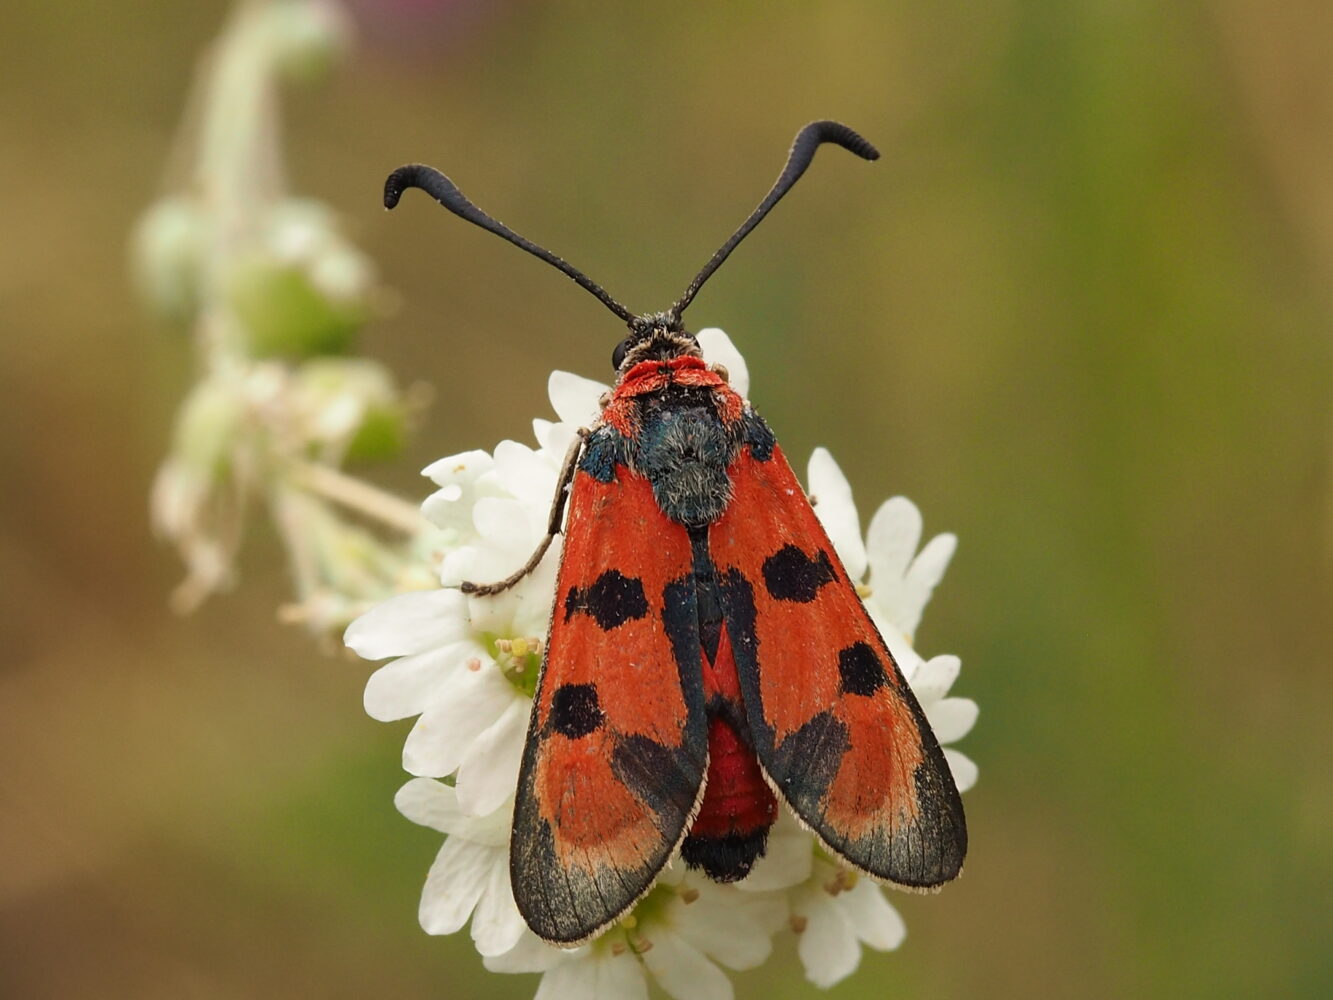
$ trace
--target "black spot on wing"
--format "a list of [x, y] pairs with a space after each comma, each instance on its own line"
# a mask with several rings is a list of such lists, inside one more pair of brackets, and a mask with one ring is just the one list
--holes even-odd
[[772, 755], [771, 775], [801, 816], [819, 815], [819, 803], [835, 775], [849, 743], [848, 727], [827, 710], [817, 714], [778, 745]]
[[865, 642], [859, 641], [839, 651], [840, 686], [843, 693], [864, 696], [870, 696], [877, 690], [887, 684], [887, 676], [879, 655], [871, 645]]
[[646, 736], [635, 734], [619, 739], [612, 753], [611, 766], [614, 773], [635, 796], [653, 811], [655, 822], [666, 843], [674, 844], [683, 829], [690, 811], [693, 807], [703, 778], [702, 761], [694, 759], [682, 750], [672, 749]]
[[604, 572], [588, 587], [573, 587], [568, 591], [565, 601], [565, 616], [566, 622], [577, 613], [588, 613], [604, 631], [609, 631], [629, 621], [640, 619], [647, 615], [649, 609], [642, 581], [638, 578], [628, 577], [613, 569]]
[[550, 727], [570, 739], [576, 739], [596, 731], [602, 724], [604, 716], [601, 710], [595, 684], [564, 684], [553, 692], [549, 720]]
[[828, 552], [821, 550], [812, 558], [797, 546], [789, 543], [765, 559], [762, 569], [765, 584], [770, 595], [777, 600], [800, 603], [808, 603], [814, 600], [821, 586], [837, 579]]

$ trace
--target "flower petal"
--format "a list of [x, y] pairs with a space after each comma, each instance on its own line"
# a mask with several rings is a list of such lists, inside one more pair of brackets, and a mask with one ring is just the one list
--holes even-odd
[[915, 695], [923, 707], [944, 698], [960, 672], [961, 664], [959, 657], [947, 654], [934, 656], [922, 664], [911, 679], [911, 686]]
[[483, 551], [500, 555], [503, 562], [521, 554], [520, 558], [512, 569], [522, 565], [535, 546], [537, 539], [532, 531], [532, 508], [518, 499], [493, 497], [479, 499], [473, 509], [473, 520], [477, 533], [491, 546]]
[[619, 955], [600, 952], [587, 952], [554, 965], [543, 977], [533, 1000], [648, 1000], [648, 990], [642, 967], [633, 954], [627, 951]]
[[940, 744], [950, 743], [962, 738], [971, 730], [977, 719], [979, 710], [976, 702], [968, 698], [951, 697], [943, 699], [924, 709], [928, 720]]
[[[550, 622], [556, 587], [556, 579], [562, 548], [562, 538], [557, 536], [536, 569], [518, 585], [509, 592], [510, 604], [507, 610], [509, 618], [509, 635], [540, 638], [546, 635]], [[486, 622], [486, 617], [473, 610], [474, 624]], [[478, 599], [470, 606], [474, 608], [483, 599]]]
[[628, 953], [618, 956], [610, 955], [597, 962], [597, 976], [590, 1000], [646, 1000], [648, 993], [647, 979], [642, 964]]
[[460, 806], [464, 812], [473, 815], [485, 815], [494, 811], [514, 792], [517, 782], [531, 702], [516, 691], [499, 719], [474, 739], [459, 764], [456, 786]]
[[850, 920], [827, 894], [819, 887], [812, 887], [801, 894], [800, 901], [793, 900], [793, 911], [806, 918], [805, 929], [798, 935], [798, 952], [808, 979], [820, 988], [829, 988], [855, 971], [861, 956], [861, 950]]
[[577, 436], [577, 425], [562, 421], [554, 423], [543, 419], [534, 419], [533, 423], [534, 435], [544, 456], [556, 464], [558, 473], [558, 464], [562, 462], [571, 444]]
[[515, 691], [494, 667], [483, 666], [479, 671], [464, 670], [456, 673], [438, 699], [418, 720], [404, 744], [403, 767], [411, 774], [429, 777], [441, 777], [453, 772], [481, 733], [497, 721], [514, 700]]
[[719, 364], [727, 369], [729, 386], [743, 398], [747, 397], [750, 381], [748, 367], [743, 357], [725, 332], [719, 328], [704, 328], [695, 335], [703, 354], [704, 358], [709, 364]]
[[968, 757], [959, 751], [952, 748], [946, 747], [943, 752], [952, 774], [957, 788], [959, 792], [964, 792], [975, 786], [979, 775], [978, 766]]
[[870, 947], [883, 951], [895, 949], [900, 946], [906, 935], [905, 923], [894, 907], [887, 901], [881, 887], [862, 877], [850, 890], [844, 891], [836, 900], [850, 919], [858, 938]]
[[740, 970], [753, 968], [763, 963], [772, 952], [771, 934], [782, 926], [786, 916], [785, 900], [779, 893], [744, 893], [730, 885], [717, 885], [699, 880], [697, 887], [700, 894], [691, 904], [678, 899], [670, 907], [671, 926], [690, 945], [729, 968]]
[[453, 834], [462, 820], [462, 813], [458, 806], [454, 789], [434, 779], [428, 778], [413, 778], [401, 787], [395, 796], [394, 802], [400, 813], [413, 822], [447, 834]]
[[814, 449], [808, 465], [809, 491], [816, 500], [815, 513], [828, 534], [850, 577], [859, 581], [865, 574], [867, 566], [866, 550], [862, 539], [858, 515], [848, 481], [827, 449], [821, 447]]
[[478, 952], [483, 956], [505, 954], [516, 946], [527, 927], [515, 904], [511, 885], [507, 851], [498, 852], [499, 862], [492, 867], [486, 887], [476, 908], [472, 919], [471, 934]]
[[501, 485], [516, 498], [529, 507], [536, 508], [544, 512], [549, 510], [556, 485], [556, 472], [541, 454], [517, 442], [506, 440], [497, 445], [495, 452], [496, 474]]
[[609, 387], [604, 384], [567, 372], [556, 370], [548, 378], [548, 394], [552, 405], [561, 420], [580, 426], [585, 426], [595, 419], [600, 410], [599, 400]]
[[503, 973], [521, 973], [544, 972], [587, 951], [586, 946], [578, 951], [567, 951], [556, 948], [537, 938], [535, 934], [525, 929], [516, 945], [509, 952], [496, 956], [483, 956], [485, 967], [492, 972]]
[[365, 660], [419, 653], [463, 638], [466, 624], [463, 595], [459, 591], [440, 589], [404, 593], [388, 598], [353, 621], [344, 634], [344, 643]]
[[492, 456], [485, 451], [478, 449], [441, 458], [422, 469], [422, 475], [428, 477], [440, 487], [463, 486], [470, 484], [493, 467]]
[[782, 807], [778, 819], [770, 833], [764, 856], [757, 861], [748, 876], [736, 884], [737, 889], [749, 892], [759, 892], [783, 889], [799, 884], [810, 878], [814, 845], [813, 835], [801, 828], [788, 809]]
[[480, 497], [503, 496], [504, 492], [492, 469], [467, 487], [454, 484], [440, 488], [428, 496], [421, 505], [422, 514], [426, 519], [439, 528], [453, 533], [455, 544], [461, 544], [471, 540], [475, 535], [471, 510]]
[[450, 838], [444, 842], [427, 876], [419, 908], [419, 919], [423, 930], [432, 935], [444, 935], [456, 932], [464, 925], [483, 892], [496, 852], [460, 838]]
[[647, 932], [653, 947], [640, 955], [643, 965], [667, 994], [678, 1000], [732, 1000], [734, 993], [732, 985], [726, 975], [691, 944], [672, 931], [662, 928]]
[[367, 681], [363, 699], [366, 714], [379, 721], [393, 721], [422, 713], [447, 686], [448, 678], [471, 657], [485, 655], [481, 647], [472, 642], [458, 642], [414, 655], [401, 657], [376, 670]]
[[907, 497], [897, 496], [885, 501], [872, 517], [867, 534], [867, 542], [872, 586], [882, 586], [891, 581], [901, 581], [905, 576], [920, 539], [922, 527], [922, 517], [916, 505]]
[[905, 577], [903, 591], [903, 627], [909, 634], [916, 631], [923, 611], [932, 596], [934, 589], [941, 580], [957, 547], [957, 537], [951, 533], [943, 533], [931, 539], [914, 560]]

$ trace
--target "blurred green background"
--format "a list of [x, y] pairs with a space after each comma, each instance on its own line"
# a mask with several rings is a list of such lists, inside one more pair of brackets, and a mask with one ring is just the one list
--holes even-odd
[[[899, 953], [873, 954], [831, 997], [1325, 997], [1333, 979], [1333, 562], [1333, 396], [1333, 9], [1323, 0], [1276, 3], [1000, 2], [655, 5], [367, 1], [354, 8], [363, 33], [354, 58], [323, 88], [290, 91], [283, 111], [294, 188], [336, 206], [402, 301], [362, 342], [401, 375], [432, 380], [438, 400], [405, 459], [374, 475], [409, 499], [427, 493], [414, 471], [437, 456], [529, 435], [552, 367], [605, 379], [619, 326], [595, 301], [540, 264], [416, 198], [389, 216], [377, 202], [384, 173], [406, 160], [437, 163], [484, 207], [583, 268], [636, 311], [664, 307], [772, 182], [794, 130], [816, 116], [846, 120], [885, 152], [873, 168], [832, 151], [720, 272], [690, 311], [693, 326], [722, 325], [750, 360], [753, 399], [800, 466], [816, 444], [833, 449], [867, 516], [883, 497], [905, 492], [924, 510], [927, 532], [957, 531], [961, 548], [917, 638], [920, 651], [963, 656], [958, 693], [979, 700], [982, 720], [961, 746], [982, 768], [967, 802], [973, 845], [965, 878], [938, 897], [895, 897], [910, 933]], [[196, 56], [226, 18], [223, 2], [87, 5], [11, 0], [0, 15], [0, 400], [0, 629], [0, 995], [7, 997], [530, 997], [536, 978], [486, 975], [466, 936], [431, 940], [416, 926], [416, 898], [439, 839], [393, 811], [406, 724], [374, 724], [360, 709], [367, 664], [329, 655], [274, 615], [290, 590], [271, 530], [249, 532], [241, 588], [181, 620], [165, 604], [180, 571], [172, 551], [151, 541], [145, 496], [194, 368], [189, 344], [146, 319], [127, 282], [126, 234], [158, 188]], [[814, 996], [788, 954], [736, 979], [739, 997]]]

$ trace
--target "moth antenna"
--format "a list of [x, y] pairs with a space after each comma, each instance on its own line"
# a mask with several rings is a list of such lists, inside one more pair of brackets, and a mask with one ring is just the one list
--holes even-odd
[[386, 180], [384, 190], [384, 206], [392, 210], [398, 203], [404, 191], [415, 187], [424, 191], [452, 213], [467, 221], [499, 236], [558, 269], [592, 294], [617, 316], [629, 324], [636, 318], [629, 310], [614, 299], [600, 286], [560, 257], [516, 233], [475, 206], [446, 175], [434, 168], [423, 164], [412, 164], [400, 167], [392, 172]]
[[796, 136], [783, 171], [768, 194], [744, 223], [716, 252], [694, 279], [684, 293], [672, 307], [669, 314], [678, 321], [701, 287], [737, 246], [758, 224], [806, 171], [820, 145], [827, 142], [834, 143], [868, 161], [876, 160], [881, 156], [875, 147], [851, 128], [830, 119], [809, 123]]

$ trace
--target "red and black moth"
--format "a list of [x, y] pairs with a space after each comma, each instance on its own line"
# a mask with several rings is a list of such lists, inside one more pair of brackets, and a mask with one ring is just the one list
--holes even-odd
[[419, 164], [399, 168], [386, 180], [384, 203], [392, 209], [407, 188], [420, 187], [453, 213], [500, 236], [558, 268], [603, 302], [630, 330], [612, 353], [617, 379], [597, 420], [583, 430], [565, 459], [545, 540], [525, 566], [502, 582], [462, 587], [481, 597], [512, 587], [538, 564], [556, 533], [565, 535], [551, 622], [519, 777], [511, 841], [511, 874], [516, 904], [533, 932], [564, 946], [590, 939], [627, 912], [648, 889], [678, 847], [686, 863], [725, 883], [743, 878], [761, 855], [782, 799], [832, 854], [877, 879], [909, 889], [934, 889], [959, 875], [968, 843], [962, 804], [939, 744], [767, 425], [729, 385], [726, 370], [705, 363], [681, 316], [705, 281], [803, 174], [821, 143], [831, 142], [869, 161], [880, 154], [844, 124], [821, 120], [801, 129], [776, 185], [667, 311], [635, 316], [577, 269], [480, 211], [439, 171]]

